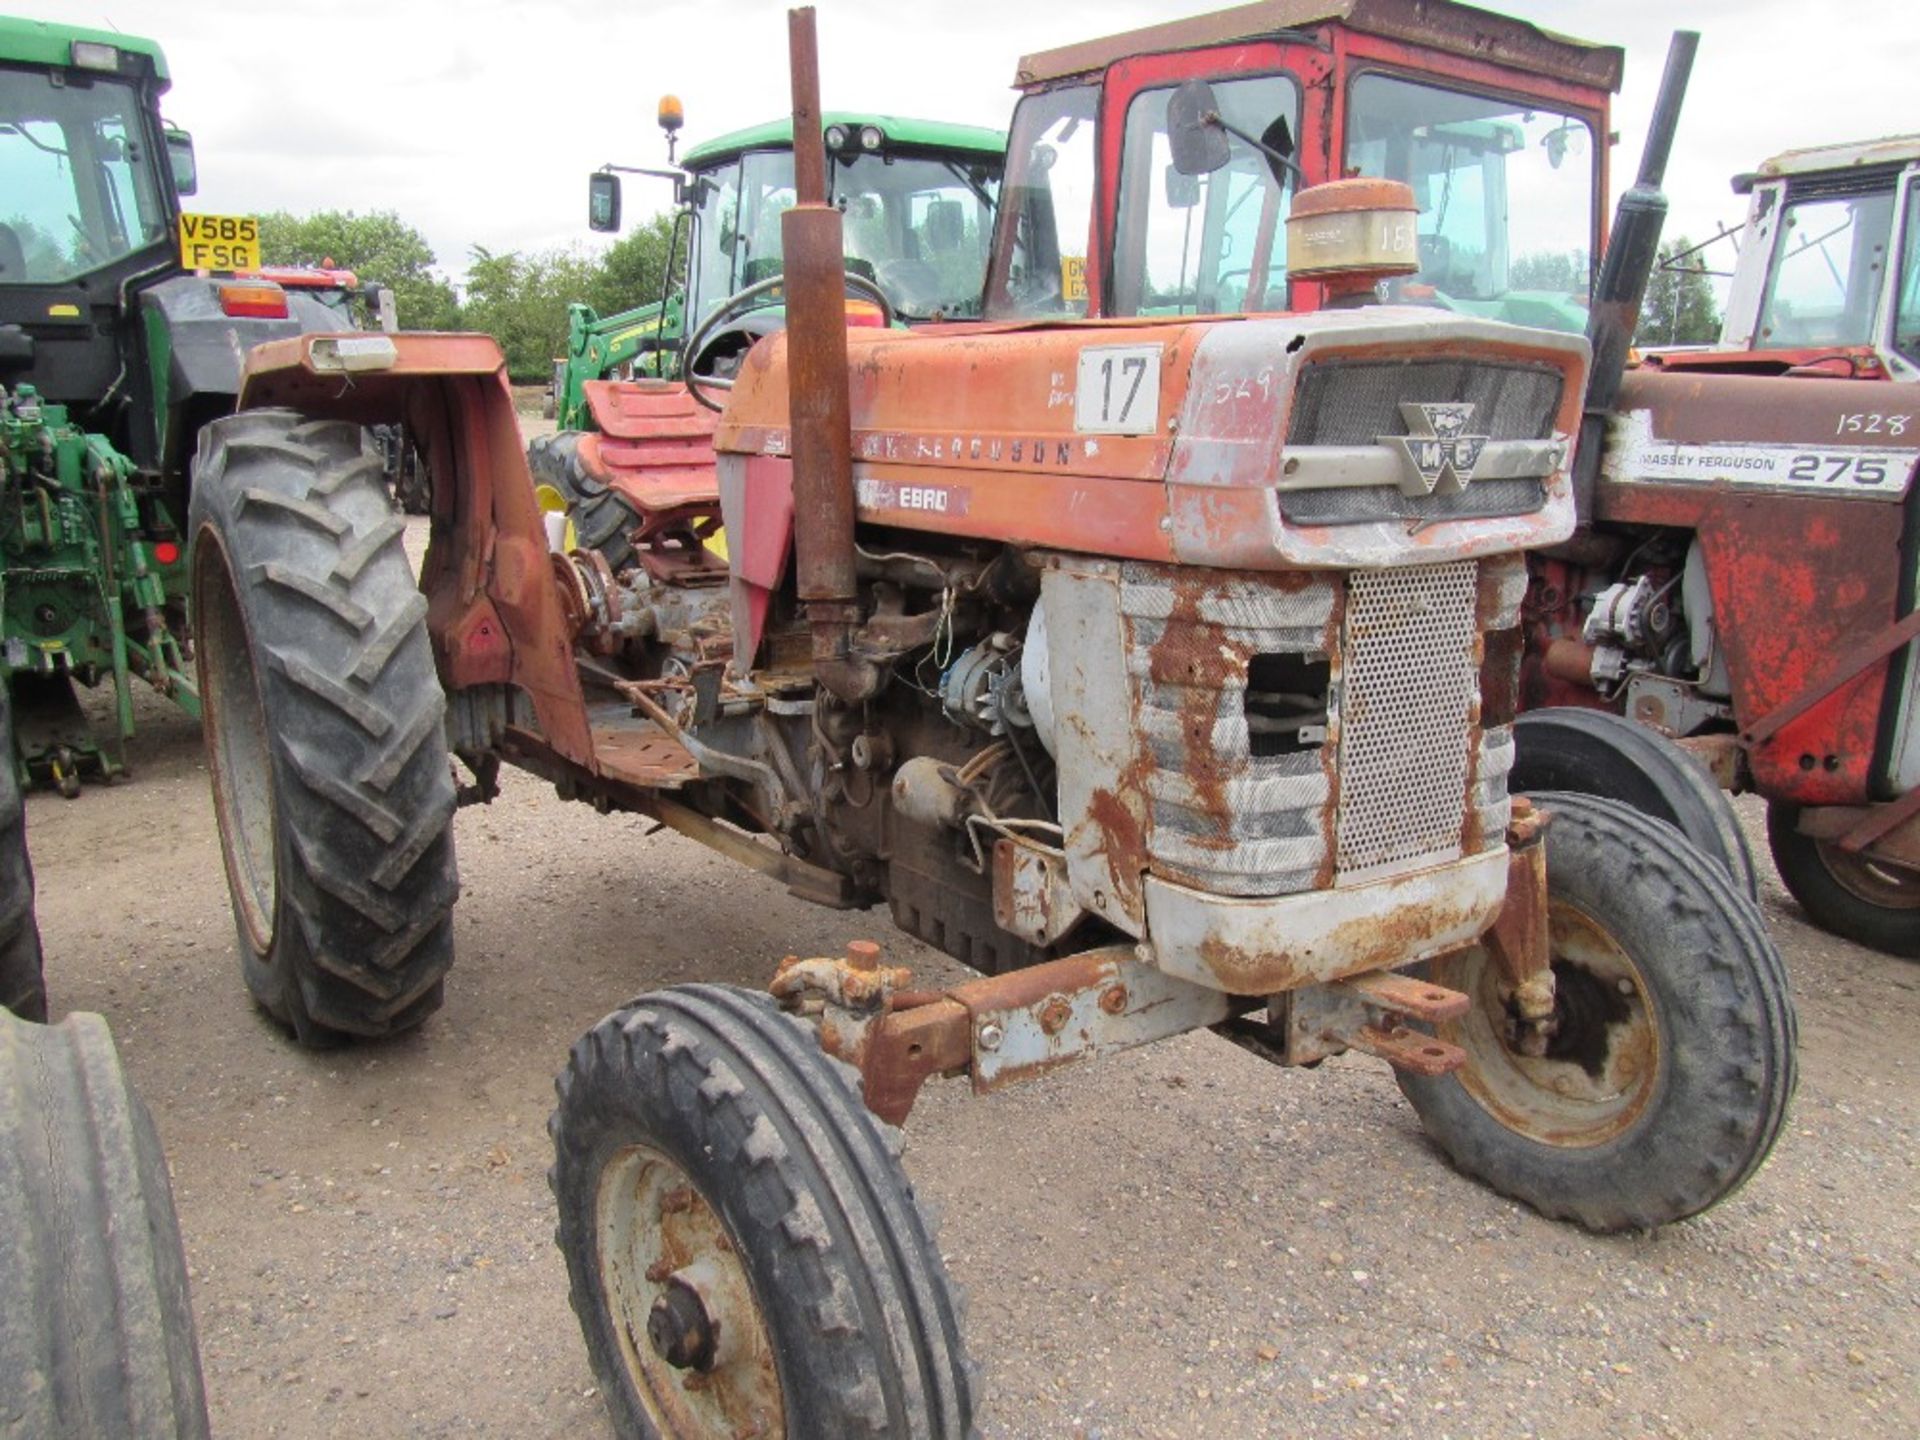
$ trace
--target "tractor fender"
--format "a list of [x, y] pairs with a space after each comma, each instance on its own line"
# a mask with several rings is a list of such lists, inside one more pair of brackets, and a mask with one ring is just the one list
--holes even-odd
[[[531, 699], [543, 739], [554, 751], [590, 768], [592, 751], [584, 697], [572, 656], [572, 633], [551, 564], [546, 531], [523, 447], [503, 356], [497, 343], [485, 334], [400, 333], [294, 337], [261, 344], [245, 356], [238, 408], [286, 407], [310, 419], [344, 419], [364, 426], [403, 423], [427, 466], [432, 494], [432, 540], [420, 580], [429, 604], [427, 621], [442, 682], [450, 689], [487, 681], [511, 682]], [[343, 361], [337, 345], [350, 338], [360, 352]]]

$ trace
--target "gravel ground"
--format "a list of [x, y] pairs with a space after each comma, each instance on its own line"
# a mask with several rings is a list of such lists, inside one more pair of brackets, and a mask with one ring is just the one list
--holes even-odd
[[[1920, 1434], [1920, 1190], [1915, 1184], [1920, 1085], [1908, 1026], [1920, 1029], [1920, 971], [1811, 930], [1768, 870], [1763, 905], [1796, 983], [1803, 1049], [1798, 1107], [1772, 1161], [1740, 1195], [1707, 1216], [1651, 1236], [1601, 1239], [1539, 1218], [1457, 1176], [1426, 1141], [1384, 1066], [1344, 1058], [1311, 1073], [1282, 1073], [1211, 1037], [1187, 1037], [985, 1100], [936, 1083], [913, 1116], [908, 1160], [921, 1190], [940, 1207], [948, 1263], [972, 1296], [969, 1342], [987, 1370], [989, 1436], [1900, 1436]], [[784, 952], [830, 953], [866, 934], [928, 982], [964, 972], [871, 917], [814, 910], [680, 838], [557, 800], [549, 787], [512, 773], [493, 807], [461, 811], [456, 834], [465, 885], [447, 1007], [419, 1033], [392, 1044], [315, 1055], [299, 1052], [244, 998], [196, 727], [144, 694], [132, 782], [70, 802], [37, 794], [28, 809], [54, 1009], [105, 1012], [167, 1143], [192, 1272], [214, 1426], [225, 1437], [609, 1434], [570, 1309], [544, 1176], [552, 1077], [573, 1038], [613, 1005], [649, 987], [700, 978], [760, 985]]]

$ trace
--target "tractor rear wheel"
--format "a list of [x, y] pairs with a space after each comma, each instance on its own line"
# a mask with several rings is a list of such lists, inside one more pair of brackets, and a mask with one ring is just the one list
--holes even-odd
[[1728, 798], [1702, 764], [1665, 736], [1611, 712], [1577, 707], [1554, 707], [1521, 714], [1514, 725], [1515, 759], [1507, 784], [1513, 792], [1556, 791], [1596, 796], [1621, 802], [1679, 829], [1704, 855], [1722, 865], [1747, 897], [1758, 899], [1758, 882], [1752, 854]]
[[963, 1437], [973, 1433], [973, 1368], [964, 1355], [957, 1303], [929, 1227], [898, 1159], [898, 1133], [865, 1110], [851, 1071], [823, 1054], [812, 1031], [778, 1011], [765, 993], [689, 984], [649, 994], [604, 1019], [574, 1045], [549, 1126], [557, 1156], [550, 1177], [561, 1217], [557, 1234], [592, 1363], [620, 1434], [680, 1440], [741, 1435]]
[[259, 411], [219, 419], [202, 432], [192, 492], [193, 611], [211, 778], [245, 981], [257, 1002], [308, 1046], [405, 1031], [438, 1009], [452, 953], [451, 911], [458, 889], [451, 825], [456, 799], [442, 721], [445, 705], [424, 625], [426, 609], [401, 543], [404, 524], [387, 503], [379, 449], [361, 428], [342, 422], [306, 422], [290, 411]]
[[53, 1027], [29, 1025], [0, 1014], [0, 1318], [0, 1376], [5, 1376], [0, 1426], [8, 1435], [126, 1437], [130, 1440], [191, 1440], [209, 1433], [182, 1246], [165, 1164], [151, 1118], [130, 1086], [105, 1023], [97, 1014], [72, 1014]]
[[34, 914], [34, 884], [26, 845], [24, 804], [16, 775], [12, 733], [11, 701], [5, 679], [0, 676], [0, 1005], [26, 1020], [44, 1022], [48, 1015], [41, 945]]
[[1473, 1008], [1435, 1033], [1466, 1051], [1467, 1064], [1450, 1076], [1397, 1078], [1430, 1135], [1460, 1170], [1554, 1218], [1569, 1219], [1595, 1231], [1646, 1230], [1701, 1212], [1736, 1191], [1765, 1160], [1781, 1130], [1796, 1080], [1796, 1024], [1785, 968], [1754, 905], [1672, 828], [1615, 802], [1548, 792], [1534, 798], [1552, 816], [1546, 836], [1552, 966], [1556, 982], [1556, 1029], [1541, 1056], [1523, 1053], [1490, 956], [1479, 947], [1431, 963], [1427, 976], [1474, 999]]
[[1842, 938], [1905, 959], [1920, 959], [1920, 874], [1841, 850], [1835, 843], [1799, 833], [1800, 807], [1776, 800], [1768, 808], [1768, 844], [1784, 885], [1817, 926]]

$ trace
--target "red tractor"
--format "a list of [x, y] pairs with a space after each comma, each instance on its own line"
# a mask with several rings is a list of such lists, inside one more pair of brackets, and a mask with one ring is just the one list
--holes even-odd
[[[822, 905], [889, 908], [897, 924], [983, 973], [944, 990], [920, 990], [871, 943], [782, 962], [767, 993], [694, 983], [643, 994], [582, 1036], [559, 1080], [553, 1179], [577, 1312], [616, 1424], [631, 1435], [967, 1435], [976, 1388], [941, 1257], [900, 1164], [897, 1126], [935, 1075], [988, 1091], [1199, 1027], [1290, 1067], [1355, 1049], [1387, 1060], [1434, 1139], [1463, 1171], [1550, 1214], [1602, 1231], [1652, 1228], [1710, 1207], [1753, 1175], [1780, 1133], [1796, 1071], [1787, 977], [1750, 900], [1674, 830], [1602, 799], [1509, 795], [1529, 551], [1574, 534], [1573, 454], [1591, 353], [1582, 335], [1512, 322], [1565, 309], [1544, 269], [1520, 286], [1515, 255], [1420, 243], [1417, 207], [1489, 194], [1499, 157], [1571, 176], [1594, 163], [1621, 54], [1436, 0], [1280, 0], [1025, 58], [981, 320], [902, 331], [848, 327], [842, 214], [827, 202], [811, 11], [793, 15], [795, 205], [782, 221], [788, 327], [748, 351], [710, 436], [661, 435], [714, 461], [710, 484], [666, 465], [638, 489], [630, 557], [551, 549], [519, 440], [499, 349], [484, 336], [360, 335], [290, 340], [251, 353], [244, 413], [211, 427], [195, 469], [192, 565], [211, 771], [246, 983], [307, 1043], [404, 1030], [436, 1008], [452, 954], [454, 806], [490, 797], [502, 762], [551, 778], [564, 796], [651, 817]], [[403, 421], [432, 478], [431, 545], [416, 585], [366, 425]], [[1438, 147], [1476, 175], [1420, 190], [1372, 169]], [[1598, 216], [1543, 196], [1543, 234], [1592, 246]], [[1415, 304], [1374, 303], [1382, 280], [1416, 275]], [[703, 542], [724, 521], [725, 560]]]

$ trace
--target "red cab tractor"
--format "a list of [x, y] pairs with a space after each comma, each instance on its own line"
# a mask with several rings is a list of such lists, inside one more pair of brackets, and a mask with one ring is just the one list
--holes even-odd
[[[483, 336], [364, 335], [288, 340], [252, 352], [244, 412], [207, 432], [193, 488], [194, 600], [215, 798], [247, 984], [307, 1042], [406, 1029], [437, 1007], [451, 958], [454, 806], [490, 795], [500, 764], [521, 765], [596, 806], [648, 815], [820, 904], [888, 907], [898, 925], [982, 972], [967, 983], [921, 991], [871, 943], [782, 963], [767, 993], [696, 983], [646, 993], [580, 1038], [559, 1081], [553, 1178], [576, 1307], [609, 1405], [624, 1434], [966, 1435], [978, 1392], [938, 1249], [900, 1164], [897, 1132], [927, 1079], [963, 1075], [982, 1092], [1203, 1026], [1282, 1066], [1356, 1049], [1386, 1059], [1433, 1137], [1463, 1171], [1548, 1213], [1603, 1231], [1654, 1227], [1711, 1206], [1753, 1175], [1780, 1133], [1796, 1069], [1787, 977], [1750, 900], [1675, 831], [1605, 800], [1509, 794], [1529, 551], [1574, 534], [1573, 452], [1590, 360], [1583, 336], [1513, 321], [1559, 308], [1515, 280], [1515, 256], [1419, 243], [1416, 206], [1496, 184], [1497, 164], [1590, 168], [1621, 55], [1435, 0], [1282, 0], [1025, 58], [981, 320], [902, 331], [846, 326], [843, 216], [827, 200], [811, 11], [793, 15], [795, 204], [782, 220], [788, 327], [748, 351], [712, 435], [713, 483], [660, 474], [626, 560], [549, 548], [496, 346]], [[403, 420], [432, 476], [432, 541], [416, 587], [364, 425]], [[1438, 147], [1476, 175], [1417, 187], [1348, 172]], [[1371, 303], [1377, 282], [1428, 266], [1419, 305]], [[724, 520], [725, 560], [702, 542]]]

